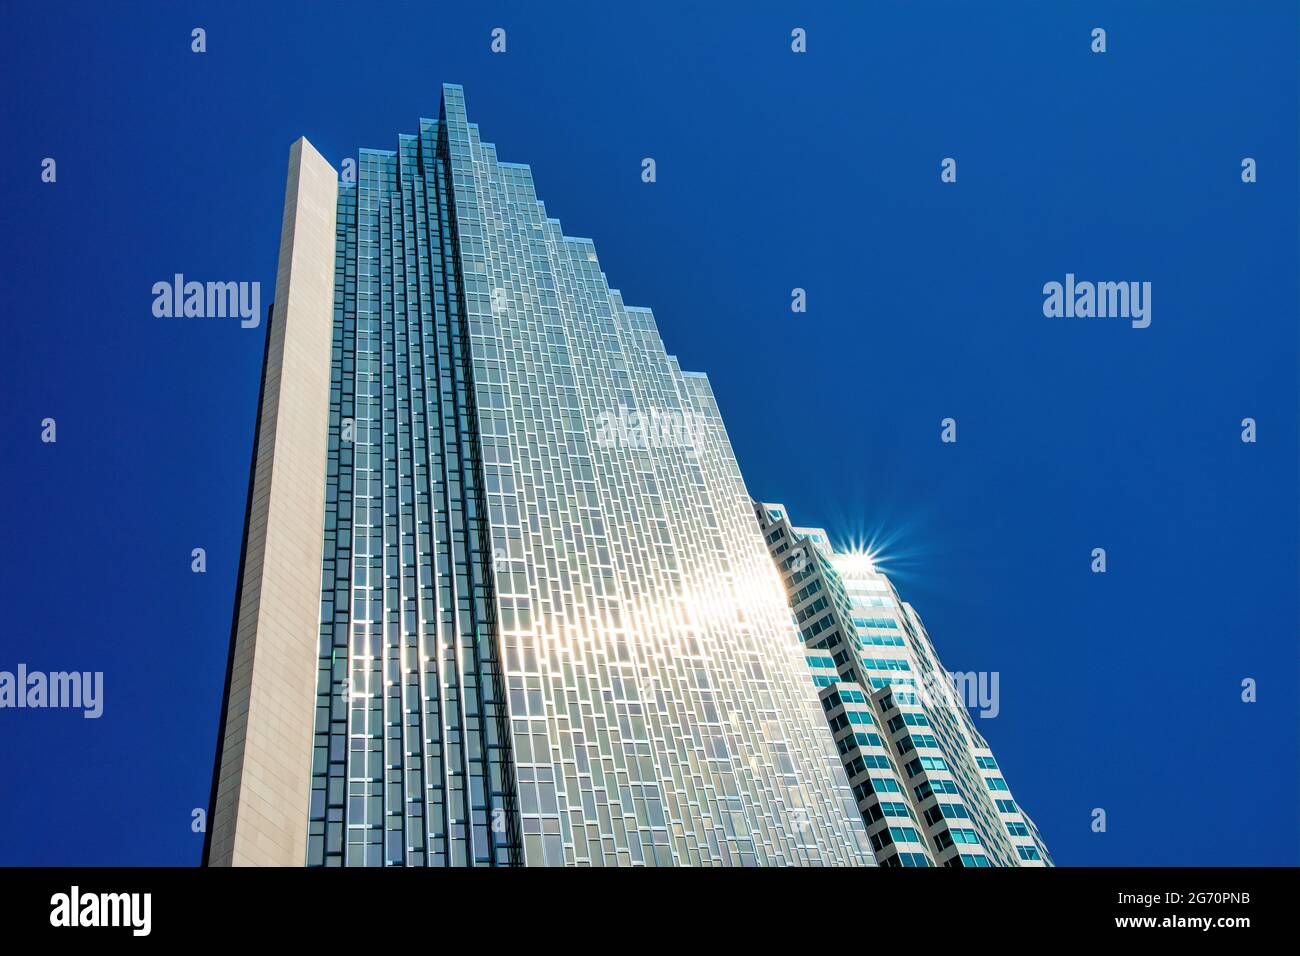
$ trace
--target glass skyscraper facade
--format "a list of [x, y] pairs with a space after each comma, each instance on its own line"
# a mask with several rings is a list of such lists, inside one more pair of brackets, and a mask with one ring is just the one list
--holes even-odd
[[1048, 866], [1052, 861], [1034, 823], [1015, 801], [993, 755], [967, 710], [969, 679], [960, 688], [943, 667], [921, 619], [867, 555], [833, 551], [824, 529], [793, 526], [783, 504], [755, 502], [753, 508], [771, 555], [782, 578], [806, 653], [810, 681], [816, 688], [876, 857], [883, 866]]
[[660, 340], [653, 316], [609, 288], [590, 240], [567, 237], [536, 196], [529, 167], [500, 161], [467, 118], [462, 89], [445, 85], [441, 110], [390, 151], [362, 150], [353, 182], [342, 182], [305, 140], [294, 145], [263, 393], [206, 862], [329, 866], [874, 864], [875, 858], [805, 662], [803, 650], [706, 377], [682, 370]]

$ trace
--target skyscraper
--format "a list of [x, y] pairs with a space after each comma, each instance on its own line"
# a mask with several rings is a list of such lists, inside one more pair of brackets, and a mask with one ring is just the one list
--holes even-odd
[[862, 864], [875, 861], [807, 671], [778, 577], [767, 554], [706, 377], [681, 370], [660, 340], [652, 314], [608, 287], [590, 240], [567, 237], [536, 197], [529, 167], [500, 161], [466, 116], [462, 89], [444, 85], [441, 112], [387, 151], [361, 150], [354, 182], [344, 182], [305, 139], [292, 146], [274, 306], [270, 317], [246, 528], [205, 860], [211, 865]]
[[[1052, 863], [1038, 830], [1014, 799], [988, 745], [975, 726], [949, 672], [944, 669], [918, 615], [865, 554], [834, 552], [823, 529], [795, 527], [782, 504], [754, 501], [754, 512], [781, 577], [806, 650], [806, 661], [878, 861], [884, 866], [1046, 866]], [[964, 692], [979, 675], [964, 675]]]

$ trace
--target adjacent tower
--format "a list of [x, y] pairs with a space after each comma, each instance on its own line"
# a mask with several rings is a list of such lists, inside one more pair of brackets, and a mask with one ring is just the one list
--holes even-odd
[[968, 713], [966, 701], [941, 663], [919, 617], [866, 555], [834, 552], [823, 529], [793, 527], [783, 504], [756, 502], [752, 505], [771, 555], [782, 578], [806, 651], [806, 662], [877, 858], [884, 866], [1046, 866], [1052, 863], [1035, 825], [1015, 801], [989, 747]]
[[681, 370], [663, 346], [650, 310], [629, 306], [607, 284], [591, 240], [567, 237], [536, 197], [529, 167], [502, 162], [467, 120], [462, 89], [445, 85], [441, 110], [390, 151], [362, 150], [355, 183], [343, 183], [304, 139], [292, 148], [275, 306], [271, 316], [229, 672], [205, 858], [210, 865], [417, 866], [474, 865], [872, 864], [874, 858], [803, 659], [804, 655], [706, 377]]

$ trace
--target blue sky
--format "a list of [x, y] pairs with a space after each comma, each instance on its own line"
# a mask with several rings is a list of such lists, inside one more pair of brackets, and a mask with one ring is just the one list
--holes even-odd
[[[655, 312], [665, 341], [688, 369], [708, 371], [751, 491], [843, 540], [875, 539], [902, 595], [920, 611], [948, 668], [1001, 673], [1001, 715], [979, 724], [1060, 864], [1294, 864], [1300, 861], [1297, 815], [1297, 487], [1297, 11], [1292, 3], [1164, 4], [919, 3], [744, 5], [745, 12], [667, 3], [522, 5], [141, 4], [122, 7], [10, 4], [0, 36], [0, 215], [8, 363], [0, 406], [8, 521], [0, 668], [104, 670], [105, 715], [0, 710], [0, 863], [196, 863], [202, 846], [189, 815], [207, 800], [239, 549], [263, 335], [228, 322], [154, 319], [150, 287], [179, 271], [194, 279], [274, 281], [288, 144], [304, 134], [335, 164], [362, 146], [388, 148], [437, 108], [440, 83], [463, 83], [470, 115], [504, 160], [531, 163], [540, 195], [570, 234], [593, 238], [611, 284]], [[1042, 285], [1066, 276], [1152, 282], [1152, 325], [1042, 316]], [[943, 417], [958, 420], [958, 443], [938, 441]], [[191, 548], [207, 549], [208, 573], [190, 573]], [[57, 419], [58, 443], [39, 442], [42, 418]], [[1107, 549], [1108, 573], [1089, 572], [1092, 548]], [[791, 288], [807, 289], [808, 312], [790, 313]], [[808, 30], [808, 53], [790, 53], [794, 26]], [[507, 29], [507, 53], [490, 53], [489, 31]], [[943, 157], [958, 160], [957, 183], [939, 182]], [[1090, 30], [1107, 29], [1107, 53], [1090, 53]], [[1244, 677], [1258, 679], [1258, 703], [1240, 702]], [[1245, 416], [1258, 420], [1258, 443], [1239, 441]], [[44, 156], [58, 160], [56, 184], [39, 181]], [[193, 27], [207, 30], [207, 53], [189, 52]], [[1240, 182], [1245, 156], [1258, 160], [1258, 183]], [[640, 182], [644, 156], [656, 158], [658, 182]], [[1107, 833], [1089, 829], [1095, 807], [1107, 810]]]

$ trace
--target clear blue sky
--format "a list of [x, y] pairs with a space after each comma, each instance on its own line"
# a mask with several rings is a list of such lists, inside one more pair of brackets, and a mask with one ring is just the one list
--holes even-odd
[[[814, 14], [763, 2], [729, 14], [709, 4], [409, 4], [392, 13], [375, 4], [7, 4], [0, 26], [0, 223], [6, 362], [1, 408], [6, 516], [0, 668], [104, 670], [105, 715], [0, 710], [0, 863], [196, 863], [202, 845], [189, 816], [208, 796], [242, 522], [263, 335], [229, 322], [153, 318], [151, 285], [171, 277], [274, 282], [287, 149], [303, 133], [335, 164], [361, 147], [389, 148], [437, 108], [441, 82], [463, 83], [470, 115], [505, 160], [531, 163], [541, 196], [569, 233], [593, 238], [612, 285], [654, 311], [669, 349], [710, 376], [751, 491], [844, 539], [874, 535], [903, 595], [920, 610], [948, 668], [1001, 673], [1002, 714], [981, 726], [1060, 864], [1297, 864], [1298, 403], [1297, 22], [1290, 3], [1146, 3], [816, 3]], [[1152, 282], [1153, 325], [1044, 318], [1041, 287], [1065, 277]], [[957, 418], [958, 444], [939, 443], [939, 420]], [[958, 159], [958, 183], [939, 183], [940, 159]], [[808, 54], [789, 52], [792, 27], [808, 29]], [[1092, 548], [1107, 548], [1109, 573], [1089, 573]], [[1239, 702], [1242, 677], [1259, 680], [1258, 703]], [[208, 574], [190, 573], [191, 548], [207, 548]], [[489, 52], [489, 30], [507, 29], [507, 54]], [[790, 314], [794, 286], [808, 289], [808, 313]], [[57, 445], [38, 441], [44, 417], [58, 420]], [[1239, 441], [1244, 416], [1259, 420], [1257, 444]], [[1258, 159], [1259, 182], [1239, 181], [1244, 156]], [[1109, 31], [1105, 55], [1088, 50], [1094, 26]], [[189, 52], [194, 26], [206, 28], [208, 53]], [[1107, 809], [1108, 833], [1090, 832], [1092, 808]], [[39, 182], [45, 156], [57, 158], [57, 184]], [[640, 182], [644, 156], [657, 159], [658, 183]]]

